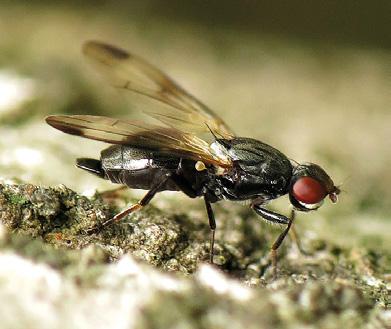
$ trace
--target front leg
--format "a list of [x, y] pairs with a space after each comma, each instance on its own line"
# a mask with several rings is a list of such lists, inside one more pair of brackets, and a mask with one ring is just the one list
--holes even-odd
[[258, 215], [259, 215], [266, 220], [271, 222], [273, 223], [287, 225], [289, 224], [290, 220], [289, 218], [285, 216], [269, 210], [262, 207], [261, 205], [257, 204], [252, 204], [251, 206]]
[[307, 256], [311, 255], [311, 253], [305, 250], [302, 245], [301, 241], [298, 234], [296, 230], [296, 225], [292, 225], [290, 230], [289, 232], [291, 240], [295, 243], [297, 248], [301, 255]]
[[271, 257], [273, 269], [273, 277], [276, 278], [277, 274], [277, 251], [280, 246], [287, 235], [294, 221], [295, 217], [295, 212], [292, 208], [291, 214], [289, 218], [285, 216], [261, 207], [261, 205], [253, 204], [252, 207], [256, 213], [265, 219], [274, 223], [283, 224], [288, 226], [284, 230], [278, 237], [271, 247]]

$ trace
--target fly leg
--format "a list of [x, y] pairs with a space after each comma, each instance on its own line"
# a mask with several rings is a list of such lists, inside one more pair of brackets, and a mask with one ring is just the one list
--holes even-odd
[[[211, 264], [213, 264], [214, 248], [215, 235], [216, 225], [215, 219], [212, 207], [210, 203], [204, 195], [204, 199], [208, 217], [210, 229], [210, 249], [209, 260]], [[195, 191], [192, 187], [183, 177], [177, 174], [173, 174], [171, 178], [175, 183], [180, 190], [184, 193], [191, 198], [194, 198], [200, 195]]]
[[273, 271], [273, 277], [275, 278], [277, 275], [277, 251], [280, 246], [287, 235], [294, 221], [295, 213], [293, 209], [289, 218], [285, 216], [266, 209], [261, 207], [261, 205], [257, 204], [252, 204], [252, 207], [258, 215], [265, 219], [274, 223], [280, 224], [287, 225], [287, 226], [272, 245], [270, 254], [272, 263]]
[[294, 210], [292, 210], [287, 226], [283, 232], [281, 233], [273, 244], [271, 248], [271, 255], [273, 270], [273, 277], [276, 278], [277, 274], [277, 251], [280, 246], [287, 235], [294, 221], [295, 216], [294, 215]]
[[[304, 249], [303, 249], [302, 245], [294, 224], [293, 224], [289, 232], [291, 240], [296, 244], [298, 250], [301, 254], [307, 256], [311, 254]], [[292, 209], [293, 213], [293, 217], [295, 216], [295, 213]], [[293, 221], [295, 219], [292, 219], [292, 220]]]
[[213, 264], [214, 248], [215, 236], [216, 224], [213, 210], [210, 202], [204, 197], [205, 204], [208, 216], [210, 229], [210, 263]]
[[155, 184], [146, 194], [140, 201], [112, 217], [101, 224], [92, 228], [86, 230], [87, 234], [95, 233], [108, 226], [115, 222], [119, 221], [129, 214], [139, 210], [148, 204], [160, 189], [167, 181], [170, 177], [170, 174], [167, 174], [162, 177], [162, 179]]

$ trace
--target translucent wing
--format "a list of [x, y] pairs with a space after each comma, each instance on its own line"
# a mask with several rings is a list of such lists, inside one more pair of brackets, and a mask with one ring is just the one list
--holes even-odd
[[183, 130], [195, 133], [199, 133], [212, 131], [215, 134], [227, 139], [233, 138], [234, 134], [223, 121], [206, 106], [184, 90], [164, 73], [141, 58], [127, 52], [111, 45], [95, 41], [90, 41], [84, 44], [83, 49], [84, 54], [95, 63], [106, 78], [116, 87], [133, 91], [145, 95], [169, 105], [172, 109], [168, 110], [162, 108], [161, 111], [153, 113], [148, 112], [147, 114], [159, 120], [169, 126], [175, 128], [179, 127]]
[[178, 156], [184, 158], [203, 161], [204, 163], [211, 164], [223, 167], [230, 167], [232, 164], [230, 158], [220, 153], [215, 153], [210, 147], [208, 143], [192, 134], [186, 133], [174, 128], [169, 127], [165, 127], [132, 121], [115, 119], [101, 116], [81, 115], [59, 115], [46, 117], [47, 124], [66, 133], [114, 144], [120, 144], [145, 148]]

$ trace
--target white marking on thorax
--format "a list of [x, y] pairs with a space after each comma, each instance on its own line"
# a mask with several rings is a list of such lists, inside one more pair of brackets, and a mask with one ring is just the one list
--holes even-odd
[[230, 160], [230, 157], [228, 152], [226, 148], [216, 141], [210, 145], [210, 148], [213, 152], [218, 158], [222, 159], [227, 162]]
[[[229, 155], [229, 153], [225, 147], [216, 141], [210, 145], [210, 148], [213, 152], [216, 157], [223, 160], [225, 162], [229, 162], [231, 158]], [[226, 173], [226, 169], [222, 167], [218, 166], [215, 166], [217, 175], [222, 175]]]

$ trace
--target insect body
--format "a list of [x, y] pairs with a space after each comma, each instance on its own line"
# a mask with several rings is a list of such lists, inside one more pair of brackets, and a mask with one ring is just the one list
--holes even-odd
[[[146, 113], [161, 122], [155, 125], [128, 120], [86, 115], [63, 115], [49, 116], [46, 120], [48, 124], [66, 133], [106, 142], [114, 145], [102, 151], [100, 160], [83, 158], [77, 160], [77, 166], [108, 180], [132, 188], [148, 190], [146, 194], [138, 203], [123, 211], [104, 223], [102, 228], [147, 205], [157, 192], [167, 190], [183, 192], [191, 198], [202, 197], [205, 203], [211, 230], [210, 261], [213, 262], [214, 233], [216, 225], [211, 204], [223, 199], [232, 200], [251, 200], [251, 206], [257, 214], [266, 220], [287, 226], [272, 246], [273, 261], [276, 265], [276, 252], [290, 229], [294, 219], [294, 210], [289, 217], [270, 211], [265, 207], [268, 202], [287, 193], [295, 210], [308, 211], [318, 209], [327, 195], [335, 203], [340, 192], [327, 174], [320, 166], [311, 163], [297, 164], [292, 162], [282, 153], [273, 147], [255, 139], [237, 137], [225, 123], [207, 107], [176, 84], [165, 74], [145, 61], [123, 50], [101, 42], [91, 41], [84, 45], [83, 51], [99, 68], [103, 74], [115, 87], [139, 93], [171, 106], [156, 113]], [[91, 232], [97, 229], [92, 227]]]

